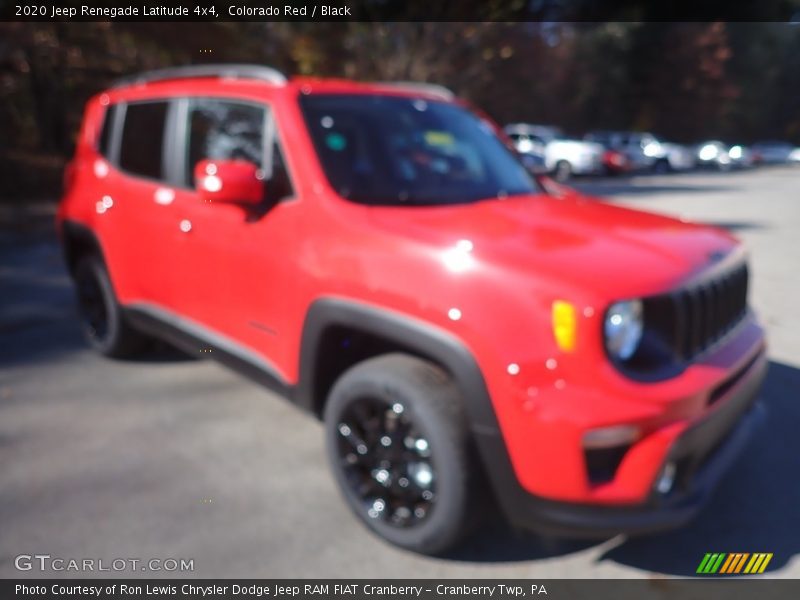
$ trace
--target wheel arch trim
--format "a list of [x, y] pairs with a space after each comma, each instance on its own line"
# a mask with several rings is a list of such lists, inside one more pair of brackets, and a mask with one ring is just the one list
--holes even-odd
[[488, 432], [499, 432], [499, 427], [485, 382], [477, 363], [465, 344], [449, 333], [427, 322], [392, 311], [355, 301], [337, 298], [323, 298], [313, 302], [306, 314], [301, 341], [299, 376], [295, 399], [298, 404], [313, 412], [317, 401], [314, 395], [316, 375], [321, 362], [320, 349], [325, 332], [332, 327], [341, 327], [374, 335], [415, 352], [436, 362], [452, 375], [463, 396], [468, 417], [472, 429]]
[[67, 266], [70, 272], [75, 264], [73, 253], [77, 242], [81, 242], [93, 247], [101, 261], [106, 265], [105, 254], [101, 243], [95, 232], [88, 226], [80, 222], [70, 219], [64, 219], [59, 226], [59, 234], [63, 255]]
[[336, 298], [321, 298], [312, 303], [307, 313], [302, 333], [299, 376], [294, 398], [296, 403], [311, 412], [315, 412], [314, 383], [315, 372], [318, 367], [318, 351], [326, 329], [330, 327], [347, 327], [384, 337], [436, 362], [451, 374], [462, 396], [472, 439], [496, 500], [509, 518], [514, 521], [520, 506], [529, 496], [522, 488], [515, 474], [482, 372], [473, 354], [461, 340], [432, 324], [410, 316], [348, 299]]

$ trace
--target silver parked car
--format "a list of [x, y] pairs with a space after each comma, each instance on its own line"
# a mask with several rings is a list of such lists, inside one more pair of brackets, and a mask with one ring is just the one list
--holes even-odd
[[728, 170], [734, 168], [745, 168], [753, 166], [755, 159], [754, 153], [746, 146], [740, 144], [730, 145], [718, 140], [711, 140], [700, 143], [696, 147], [698, 165], [710, 167], [719, 170]]
[[691, 149], [685, 146], [665, 141], [650, 133], [644, 132], [618, 131], [594, 131], [587, 134], [583, 139], [600, 143], [606, 148], [616, 150], [624, 153], [630, 162], [634, 170], [642, 171], [651, 170], [658, 173], [687, 170], [695, 167], [695, 156]]
[[544, 158], [545, 168], [548, 173], [552, 173], [555, 179], [559, 181], [566, 181], [574, 174], [584, 175], [599, 174], [603, 172], [602, 158], [604, 150], [601, 145], [584, 141], [566, 138], [557, 127], [519, 123], [506, 126], [504, 130], [514, 143], [516, 148], [521, 154], [534, 153], [541, 154]]

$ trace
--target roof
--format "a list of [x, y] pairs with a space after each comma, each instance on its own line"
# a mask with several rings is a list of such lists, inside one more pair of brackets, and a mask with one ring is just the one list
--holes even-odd
[[377, 92], [407, 96], [421, 96], [444, 101], [455, 100], [455, 94], [445, 87], [437, 84], [417, 82], [360, 82], [346, 79], [298, 77], [288, 78], [278, 70], [268, 66], [248, 64], [206, 64], [175, 67], [139, 73], [120, 79], [113, 83], [110, 89], [117, 91], [158, 83], [173, 83], [182, 80], [215, 79], [225, 83], [238, 82], [252, 84], [264, 84], [274, 88], [299, 88], [302, 92], [341, 93], [373, 93]]
[[265, 66], [248, 64], [202, 64], [168, 68], [144, 72], [118, 80], [112, 84], [112, 88], [128, 87], [134, 85], [141, 85], [161, 81], [172, 81], [182, 79], [207, 78], [234, 79], [243, 79], [256, 80], [275, 85], [285, 85], [288, 81], [285, 75], [273, 68]]

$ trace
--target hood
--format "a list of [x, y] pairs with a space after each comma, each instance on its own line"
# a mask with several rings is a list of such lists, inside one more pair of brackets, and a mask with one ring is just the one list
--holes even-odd
[[561, 198], [545, 195], [534, 195], [484, 201], [456, 206], [428, 207], [378, 207], [371, 209], [371, 224], [389, 234], [411, 238], [430, 246], [434, 253], [465, 245], [471, 250], [473, 268], [477, 271], [499, 269], [533, 277], [543, 277], [593, 291], [609, 297], [637, 296], [667, 289], [712, 265], [712, 255], [727, 254], [738, 245], [737, 240], [721, 229], [693, 224], [662, 216], [615, 206], [571, 192]]

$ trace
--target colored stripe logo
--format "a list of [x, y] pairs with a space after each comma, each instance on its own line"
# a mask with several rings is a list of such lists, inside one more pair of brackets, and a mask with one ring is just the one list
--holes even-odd
[[773, 553], [706, 553], [695, 572], [698, 574], [757, 574], [764, 573], [767, 566], [773, 557]]

